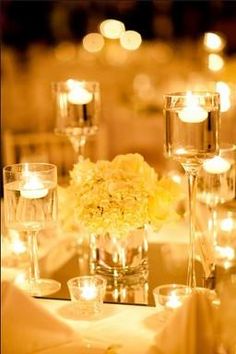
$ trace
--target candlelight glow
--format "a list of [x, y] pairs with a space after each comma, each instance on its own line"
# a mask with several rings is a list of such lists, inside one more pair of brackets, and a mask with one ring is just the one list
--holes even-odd
[[224, 65], [224, 60], [220, 55], [216, 54], [209, 54], [208, 59], [208, 68], [212, 71], [218, 71], [222, 69]]
[[225, 259], [229, 261], [233, 260], [235, 256], [235, 253], [233, 248], [228, 246], [226, 247], [216, 246], [216, 251], [219, 259], [220, 258]]
[[92, 93], [91, 93], [82, 86], [83, 84], [84, 83], [71, 79], [70, 79], [66, 82], [69, 89], [68, 97], [68, 101], [73, 104], [86, 104], [92, 101], [93, 96]]
[[180, 298], [176, 295], [175, 291], [172, 291], [169, 296], [168, 299], [167, 304], [166, 302], [166, 307], [174, 309], [180, 307], [182, 303], [181, 304]]
[[92, 286], [86, 285], [80, 290], [82, 290], [81, 293], [81, 297], [82, 297], [86, 300], [90, 300], [95, 299], [97, 295], [97, 291], [95, 286], [94, 285]]
[[233, 230], [234, 226], [234, 222], [232, 218], [230, 217], [223, 219], [220, 224], [220, 227], [222, 231], [227, 232], [231, 232]]
[[15, 284], [19, 286], [23, 285], [26, 281], [27, 278], [25, 272], [20, 272], [22, 273], [19, 273], [16, 277], [14, 281]]
[[103, 36], [110, 39], [116, 39], [120, 38], [121, 34], [125, 31], [125, 25], [120, 21], [112, 19], [107, 19], [100, 24], [100, 31]]
[[89, 33], [91, 34], [87, 34], [83, 39], [83, 45], [84, 49], [91, 53], [95, 53], [101, 51], [101, 50], [103, 47], [105, 42], [103, 37], [101, 34], [97, 33]]
[[230, 168], [231, 166], [230, 162], [223, 158], [219, 156], [216, 156], [211, 159], [206, 160], [203, 164], [203, 168], [207, 173], [214, 174], [219, 174], [227, 172]]
[[28, 199], [36, 199], [45, 197], [48, 193], [48, 189], [44, 188], [44, 187], [43, 183], [39, 180], [37, 176], [33, 175], [33, 173], [29, 173], [28, 169], [26, 167], [25, 176], [26, 181], [25, 183], [21, 189], [20, 192], [21, 196]]
[[225, 42], [222, 37], [215, 33], [209, 32], [204, 34], [204, 45], [205, 47], [208, 51], [217, 52], [221, 51], [224, 47], [225, 46]]
[[184, 148], [180, 148], [176, 150], [176, 154], [179, 155], [183, 155], [187, 153], [187, 150]]
[[26, 252], [26, 248], [24, 243], [19, 239], [15, 239], [14, 241], [13, 239], [12, 245], [12, 249], [15, 254], [21, 254]]
[[142, 42], [142, 40], [141, 36], [138, 32], [134, 31], [125, 31], [120, 38], [120, 43], [122, 47], [128, 50], [135, 50], [139, 48]]
[[228, 84], [222, 81], [220, 81], [216, 83], [216, 91], [219, 92], [220, 96], [220, 108], [221, 112], [225, 112], [229, 110], [231, 106], [231, 102], [230, 98], [231, 92], [230, 88]]
[[199, 123], [204, 121], [208, 116], [208, 112], [204, 109], [198, 104], [197, 99], [190, 91], [188, 91], [186, 97], [186, 107], [182, 109], [179, 113], [179, 117], [183, 122], [190, 123]]
[[169, 177], [176, 183], [179, 184], [181, 184], [182, 180], [181, 176], [176, 174], [173, 175]]

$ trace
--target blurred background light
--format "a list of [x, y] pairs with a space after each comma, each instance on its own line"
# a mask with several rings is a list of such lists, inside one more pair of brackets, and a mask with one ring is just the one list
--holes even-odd
[[128, 50], [135, 50], [139, 48], [142, 42], [142, 40], [141, 36], [138, 32], [134, 31], [128, 30], [121, 35], [120, 39], [120, 43], [122, 47]]
[[116, 39], [120, 38], [122, 34], [125, 30], [125, 25], [120, 21], [112, 19], [107, 19], [100, 24], [100, 31], [103, 36], [110, 39]]
[[84, 49], [91, 53], [95, 53], [101, 51], [104, 46], [105, 41], [102, 35], [98, 33], [88, 33], [83, 39], [83, 45]]
[[222, 36], [218, 35], [217, 33], [209, 32], [204, 34], [204, 45], [207, 50], [213, 52], [220, 52], [224, 48], [226, 43]]
[[219, 71], [223, 68], [224, 64], [224, 60], [220, 55], [216, 54], [209, 54], [208, 59], [208, 68], [212, 71], [217, 72], [215, 71]]

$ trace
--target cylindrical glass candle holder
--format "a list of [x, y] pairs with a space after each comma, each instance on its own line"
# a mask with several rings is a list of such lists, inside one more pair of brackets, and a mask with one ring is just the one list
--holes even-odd
[[101, 313], [103, 303], [103, 299], [105, 295], [106, 287], [106, 281], [103, 277], [94, 275], [96, 276], [80, 276], [70, 279], [67, 283], [69, 289], [70, 295], [72, 302], [76, 305], [76, 309], [80, 315], [85, 316], [95, 315]]
[[191, 294], [192, 290], [191, 288], [185, 285], [177, 284], [165, 284], [167, 285], [162, 285], [157, 287], [153, 290], [153, 294], [155, 302], [156, 307], [159, 307], [160, 309], [173, 310], [174, 310], [180, 307], [183, 303], [186, 298]]

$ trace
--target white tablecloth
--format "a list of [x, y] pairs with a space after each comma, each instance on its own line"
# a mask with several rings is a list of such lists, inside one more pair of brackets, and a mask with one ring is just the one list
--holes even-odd
[[102, 313], [97, 319], [85, 320], [80, 320], [78, 315], [73, 312], [73, 304], [69, 301], [38, 299], [37, 301], [44, 307], [73, 328], [88, 342], [104, 341], [105, 347], [115, 346], [117, 354], [147, 354], [156, 353], [152, 347], [154, 342], [154, 338], [165, 322], [165, 318], [164, 313], [153, 307], [129, 305], [108, 304], [104, 304]]

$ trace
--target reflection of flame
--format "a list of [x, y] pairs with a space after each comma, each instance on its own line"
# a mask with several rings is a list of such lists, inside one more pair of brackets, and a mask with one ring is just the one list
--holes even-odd
[[19, 273], [16, 277], [14, 281], [15, 284], [20, 286], [21, 285], [25, 283], [26, 279], [26, 274], [24, 272], [20, 272], [22, 273]]
[[26, 252], [26, 248], [24, 244], [21, 240], [17, 239], [13, 241], [12, 245], [12, 249], [15, 254], [21, 254], [25, 252]]
[[10, 230], [11, 245], [11, 249], [13, 253], [17, 254], [21, 254], [26, 252], [26, 247], [23, 241], [21, 240], [19, 235], [17, 231], [15, 230]]
[[222, 258], [227, 260], [230, 261], [234, 259], [235, 253], [233, 248], [228, 246], [226, 247], [216, 246], [216, 251], [218, 255], [219, 258]]
[[230, 232], [232, 231], [234, 226], [234, 222], [232, 218], [228, 217], [228, 218], [223, 219], [220, 224], [221, 230], [226, 232]]
[[231, 92], [229, 85], [222, 81], [220, 81], [216, 83], [216, 91], [219, 92], [220, 96], [220, 106], [221, 112], [225, 112], [229, 110], [231, 106], [230, 96]]

